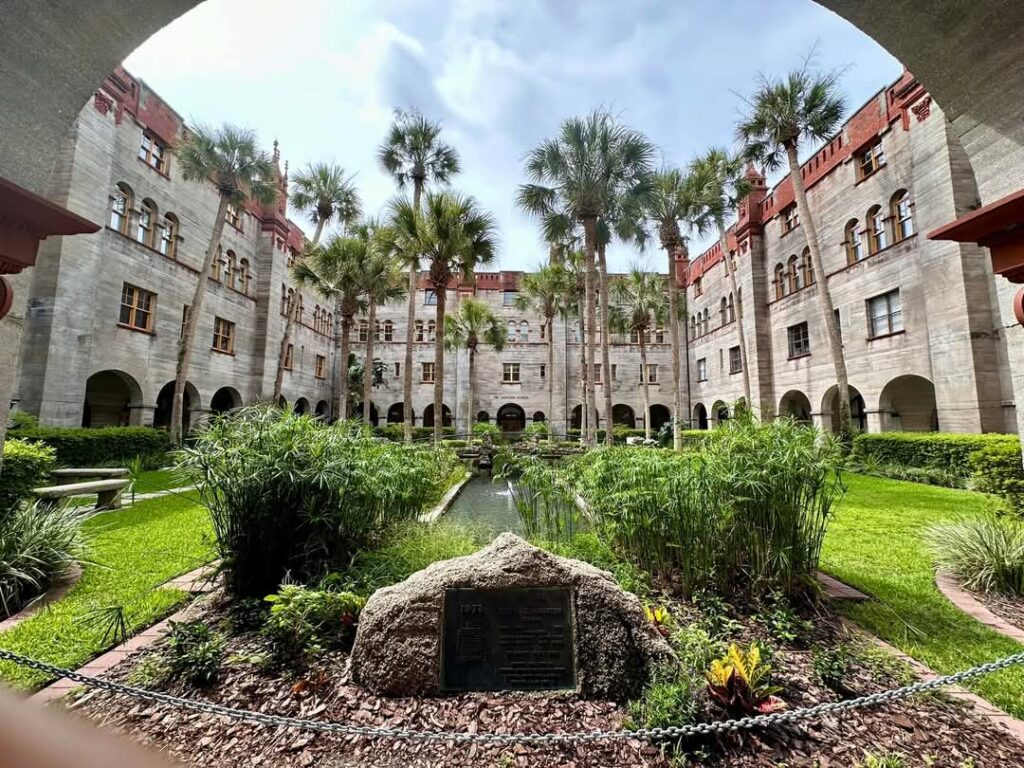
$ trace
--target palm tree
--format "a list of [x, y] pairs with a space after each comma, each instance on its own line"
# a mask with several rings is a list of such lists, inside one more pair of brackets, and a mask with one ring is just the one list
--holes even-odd
[[[361, 201], [351, 176], [347, 176], [343, 168], [335, 164], [318, 163], [309, 165], [292, 179], [293, 189], [290, 193], [290, 204], [299, 212], [307, 214], [316, 227], [312, 240], [312, 246], [318, 246], [325, 226], [338, 219], [346, 229], [361, 216]], [[273, 402], [278, 402], [281, 397], [287, 354], [299, 304], [296, 300], [286, 315], [285, 327], [280, 346], [273, 392]]]
[[848, 441], [850, 430], [850, 409], [848, 381], [839, 325], [834, 314], [833, 303], [827, 284], [816, 226], [809, 206], [800, 168], [799, 152], [802, 140], [816, 142], [829, 140], [841, 124], [845, 111], [845, 102], [838, 90], [838, 74], [813, 72], [808, 59], [800, 69], [790, 72], [786, 79], [776, 80], [763, 76], [754, 96], [748, 100], [748, 113], [737, 127], [737, 136], [742, 145], [745, 158], [760, 163], [767, 172], [781, 167], [783, 153], [786, 158], [800, 220], [805, 231], [816, 281], [821, 319], [826, 329], [836, 377], [839, 406], [840, 434]]
[[[529, 183], [520, 186], [517, 201], [525, 211], [540, 218], [546, 225], [555, 216], [568, 216], [583, 226], [585, 250], [585, 326], [591, 361], [596, 347], [595, 285], [595, 254], [598, 242], [598, 219], [608, 213], [622, 198], [639, 194], [641, 189], [649, 185], [654, 147], [643, 134], [618, 124], [609, 113], [598, 110], [585, 116], [566, 119], [556, 136], [543, 142], [527, 155], [525, 168]], [[586, 386], [590, 403], [594, 401], [593, 376], [586, 376]], [[594, 444], [596, 435], [595, 425], [588, 425], [587, 444]]]
[[482, 343], [501, 351], [506, 345], [508, 334], [503, 324], [485, 302], [473, 298], [469, 298], [462, 301], [456, 314], [446, 316], [444, 322], [444, 345], [449, 351], [464, 349], [468, 351], [468, 389], [466, 407], [466, 422], [472, 443], [472, 428], [474, 409], [475, 357], [478, 346]]
[[713, 147], [691, 164], [692, 178], [696, 187], [696, 215], [692, 222], [702, 236], [714, 227], [717, 233], [723, 258], [722, 262], [729, 280], [730, 290], [735, 302], [739, 345], [741, 352], [742, 377], [745, 402], [750, 409], [753, 405], [751, 394], [743, 307], [736, 278], [733, 259], [728, 248], [726, 224], [726, 219], [736, 208], [740, 201], [750, 193], [751, 185], [744, 172], [745, 161], [743, 157], [729, 154], [727, 150]]
[[352, 235], [340, 235], [332, 237], [325, 245], [314, 248], [306, 257], [295, 264], [292, 269], [292, 279], [301, 287], [307, 287], [324, 297], [328, 301], [334, 301], [337, 308], [339, 321], [335, 330], [335, 359], [337, 368], [332, 411], [336, 419], [344, 419], [348, 417], [350, 336], [354, 316], [364, 306], [363, 287], [360, 281], [366, 270], [371, 251], [369, 240], [363, 232]]
[[[681, 221], [688, 226], [693, 214], [694, 187], [691, 178], [674, 168], [665, 168], [655, 175], [651, 192], [642, 203], [643, 211], [647, 219], [657, 230], [660, 244], [667, 256], [668, 278], [665, 284], [669, 307], [668, 318], [677, 318], [681, 317], [678, 285], [676, 275], [678, 256], [686, 257], [686, 244], [680, 225]], [[688, 336], [683, 332], [681, 344], [679, 323], [677, 319], [669, 320], [670, 341], [672, 350], [673, 450], [681, 450], [681, 427], [683, 416], [680, 362], [683, 356], [683, 346], [689, 343]]]
[[663, 277], [655, 273], [644, 271], [632, 265], [630, 271], [625, 277], [616, 280], [612, 286], [614, 305], [612, 309], [611, 326], [621, 332], [627, 332], [638, 337], [641, 363], [641, 376], [644, 398], [645, 439], [651, 439], [651, 418], [646, 343], [651, 329], [662, 325], [670, 316]]
[[[417, 111], [396, 111], [385, 140], [378, 149], [378, 161], [382, 169], [395, 180], [400, 190], [411, 182], [413, 189], [412, 207], [414, 211], [419, 211], [423, 191], [428, 182], [445, 184], [460, 171], [460, 161], [457, 151], [440, 140], [441, 124], [429, 120]], [[406, 442], [412, 441], [412, 425], [413, 351], [415, 316], [421, 254], [413, 252], [406, 255], [409, 272], [408, 304], [403, 384], [404, 435]]]
[[374, 247], [360, 280], [366, 295], [368, 322], [368, 329], [363, 384], [363, 419], [368, 425], [371, 421], [371, 401], [374, 371], [374, 345], [376, 330], [376, 310], [379, 305], [405, 298], [407, 288], [404, 274], [395, 255], [386, 248], [387, 236], [377, 231], [372, 232]]
[[427, 191], [422, 212], [405, 198], [399, 198], [391, 203], [391, 229], [397, 250], [404, 254], [415, 253], [427, 260], [429, 280], [436, 297], [436, 324], [434, 374], [434, 437], [438, 442], [442, 436], [442, 421], [444, 370], [444, 329], [448, 286], [455, 276], [472, 274], [477, 267], [491, 263], [496, 255], [496, 227], [493, 217], [481, 209], [474, 198], [446, 191], [436, 192]]
[[181, 173], [185, 180], [213, 184], [218, 193], [219, 201], [211, 236], [197, 280], [179, 345], [170, 426], [171, 444], [180, 445], [182, 437], [183, 396], [207, 283], [219, 246], [229, 206], [241, 207], [249, 201], [268, 206], [277, 200], [280, 190], [275, 179], [275, 167], [269, 155], [258, 148], [256, 133], [249, 129], [225, 125], [216, 129], [202, 125], [190, 130], [175, 151]]
[[548, 387], [547, 412], [549, 422], [553, 419], [554, 407], [554, 318], [563, 310], [567, 286], [568, 275], [563, 265], [556, 262], [541, 266], [536, 272], [524, 274], [515, 303], [516, 309], [520, 311], [532, 311], [544, 318], [547, 341], [547, 383]]

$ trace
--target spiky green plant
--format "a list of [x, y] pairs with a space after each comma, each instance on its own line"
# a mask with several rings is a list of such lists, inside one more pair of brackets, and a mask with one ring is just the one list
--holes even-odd
[[1016, 518], [993, 515], [934, 525], [926, 530], [926, 537], [938, 565], [950, 570], [959, 577], [967, 588], [982, 592], [995, 592], [1019, 596], [1024, 595], [1024, 522]]

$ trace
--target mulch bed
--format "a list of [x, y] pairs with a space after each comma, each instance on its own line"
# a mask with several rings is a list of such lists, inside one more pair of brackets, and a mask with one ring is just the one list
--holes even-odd
[[992, 593], [981, 593], [971, 592], [973, 596], [994, 614], [1007, 622], [1024, 631], [1024, 597], [1014, 597]]
[[[365, 739], [257, 726], [147, 703], [106, 692], [87, 692], [70, 705], [80, 714], [160, 750], [188, 765], [216, 768], [234, 766], [300, 766], [424, 768], [436, 766], [495, 766], [499, 768], [597, 768], [675, 765], [657, 746], [634, 740], [599, 742], [583, 746], [517, 747]], [[371, 695], [350, 682], [346, 654], [329, 653], [301, 677], [259, 668], [237, 658], [266, 650], [258, 633], [243, 633], [229, 639], [226, 663], [216, 686], [201, 691], [177, 681], [165, 689], [172, 693], [245, 709], [330, 721], [411, 729], [511, 733], [569, 732], [622, 729], [627, 713], [624, 705], [586, 700], [566, 694], [475, 694], [423, 699], [387, 699]], [[695, 765], [848, 768], [863, 759], [865, 752], [903, 754], [907, 764], [958, 768], [970, 757], [976, 766], [1024, 765], [1024, 746], [999, 728], [943, 695], [928, 695], [884, 706], [806, 721], [798, 725], [687, 744]], [[849, 641], [842, 627], [823, 609], [808, 635], [791, 644], [773, 643], [774, 682], [783, 686], [782, 697], [792, 709], [840, 699], [813, 674], [810, 647]], [[852, 696], [899, 687], [907, 670], [898, 664], [865, 663], [861, 662], [842, 680]], [[763, 626], [742, 617], [734, 633], [745, 639], [765, 635]], [[211, 625], [223, 614], [212, 598], [194, 611]], [[140, 658], [136, 654], [111, 671], [110, 677], [123, 680]], [[679, 621], [695, 613], [693, 608], [672, 602], [670, 608]]]

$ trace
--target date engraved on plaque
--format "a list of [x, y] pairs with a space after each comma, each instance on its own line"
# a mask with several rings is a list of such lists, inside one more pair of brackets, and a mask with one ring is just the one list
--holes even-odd
[[571, 590], [567, 587], [549, 588], [515, 588], [496, 590], [450, 589], [445, 592], [442, 644], [442, 669], [441, 690], [446, 691], [549, 690], [574, 688], [576, 684], [574, 634]]

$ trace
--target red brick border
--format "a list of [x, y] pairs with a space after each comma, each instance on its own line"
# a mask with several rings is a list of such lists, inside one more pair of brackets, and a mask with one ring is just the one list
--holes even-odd
[[941, 570], [936, 572], [935, 580], [937, 589], [960, 610], [974, 618], [985, 626], [1018, 642], [1024, 644], [1024, 631], [993, 613], [969, 592], [962, 588], [953, 573]]

